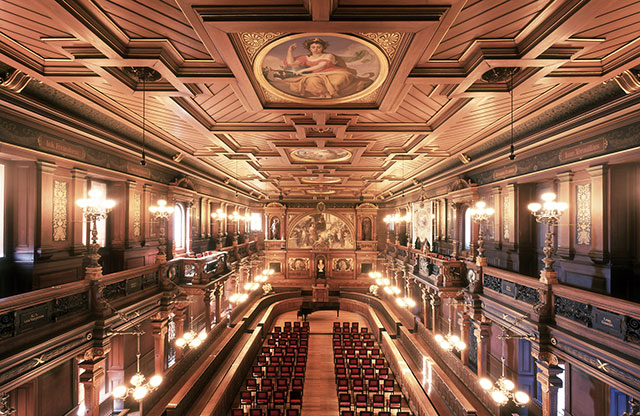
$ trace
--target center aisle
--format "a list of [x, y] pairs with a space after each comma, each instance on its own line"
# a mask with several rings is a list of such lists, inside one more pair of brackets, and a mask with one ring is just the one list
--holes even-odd
[[[361, 316], [351, 312], [341, 311], [340, 316], [336, 318], [336, 311], [317, 311], [310, 315], [308, 319], [310, 326], [309, 344], [305, 377], [302, 408], [301, 416], [339, 416], [339, 411], [335, 380], [333, 358], [332, 331], [334, 321], [340, 321], [359, 322], [360, 326], [367, 326], [366, 322]], [[275, 325], [282, 325], [284, 321], [296, 321], [296, 312], [290, 312], [279, 316]]]

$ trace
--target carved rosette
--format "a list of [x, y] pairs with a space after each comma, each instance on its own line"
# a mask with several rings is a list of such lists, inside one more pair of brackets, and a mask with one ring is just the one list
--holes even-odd
[[397, 51], [399, 45], [404, 35], [400, 32], [370, 32], [366, 33], [362, 32], [357, 34], [363, 37], [380, 47], [390, 61], [392, 61]]
[[285, 32], [260, 32], [258, 33], [240, 33], [240, 37], [241, 43], [250, 62], [253, 63], [254, 59], [256, 55], [262, 47], [273, 40], [282, 36], [286, 34]]

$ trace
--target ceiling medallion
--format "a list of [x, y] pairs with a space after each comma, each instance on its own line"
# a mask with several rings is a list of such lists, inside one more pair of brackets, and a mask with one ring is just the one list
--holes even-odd
[[340, 148], [300, 148], [291, 151], [290, 156], [294, 162], [313, 163], [336, 163], [348, 161], [352, 155], [350, 151]]
[[341, 182], [341, 179], [336, 177], [322, 177], [324, 178], [316, 177], [304, 177], [300, 179], [301, 183], [306, 184], [336, 184]]
[[263, 47], [257, 55], [253, 67], [255, 75], [261, 87], [267, 92], [291, 103], [311, 105], [330, 105], [351, 102], [366, 96], [380, 87], [388, 75], [389, 64], [384, 52], [376, 45], [364, 39], [339, 33], [304, 33], [280, 38]]
[[519, 72], [520, 68], [514, 67], [496, 67], [498, 68], [493, 68], [483, 73], [481, 77], [483, 81], [490, 83], [503, 83], [511, 80], [512, 76]]

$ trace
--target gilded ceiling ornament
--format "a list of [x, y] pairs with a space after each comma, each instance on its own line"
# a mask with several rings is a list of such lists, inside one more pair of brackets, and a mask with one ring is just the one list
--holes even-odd
[[240, 36], [242, 44], [249, 59], [251, 63], [253, 63], [255, 56], [260, 49], [266, 44], [272, 40], [277, 38], [285, 34], [285, 32], [261, 32], [257, 33], [241, 33]]
[[11, 74], [7, 73], [3, 75], [0, 75], [0, 86], [16, 93], [19, 93], [28, 85], [32, 78], [28, 75], [19, 70], [15, 69]]
[[65, 241], [67, 238], [67, 226], [68, 222], [67, 215], [67, 186], [68, 186], [67, 182], [54, 180], [53, 218], [52, 222], [53, 226], [53, 241]]
[[399, 32], [374, 32], [364, 33], [362, 32], [357, 34], [366, 38], [381, 48], [387, 56], [390, 62], [392, 61], [397, 51], [398, 46], [402, 38], [402, 34]]

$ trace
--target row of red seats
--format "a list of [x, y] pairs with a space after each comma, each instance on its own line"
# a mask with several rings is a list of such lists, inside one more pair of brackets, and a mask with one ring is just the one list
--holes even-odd
[[352, 395], [348, 393], [340, 393], [338, 397], [339, 410], [346, 407], [349, 411], [354, 407], [357, 412], [360, 408], [367, 412], [370, 408], [371, 411], [380, 410], [396, 410], [400, 412], [402, 408], [402, 396], [399, 394], [391, 394], [386, 400], [384, 394], [373, 394], [370, 401], [369, 394], [361, 393], [356, 393], [353, 397], [353, 402], [352, 399]]
[[[301, 409], [307, 358], [307, 346], [302, 347], [297, 344], [303, 341], [308, 341], [309, 327], [285, 322], [284, 331], [279, 327], [274, 327], [274, 332], [270, 333], [265, 344], [261, 347], [259, 355], [256, 359], [256, 365], [252, 366], [250, 376], [246, 381], [246, 389], [240, 392], [240, 405], [243, 408], [233, 409], [231, 415], [246, 415], [245, 408], [249, 410], [249, 416], [258, 415], [277, 416], [299, 415]], [[289, 412], [288, 406], [297, 406], [297, 413]], [[270, 345], [270, 341], [282, 343], [282, 346]]]
[[[356, 412], [351, 410], [342, 410], [341, 416], [356, 416]], [[374, 416], [374, 411], [360, 411], [357, 416]], [[377, 413], [375, 413], [375, 416], [392, 416], [392, 413], [389, 411], [380, 411]], [[398, 411], [394, 416], [411, 416], [410, 412]]]
[[232, 409], [231, 416], [295, 416], [300, 416], [300, 409], [293, 408], [284, 410], [277, 408], [269, 408], [265, 411], [261, 408], [250, 408], [247, 414], [243, 409]]

